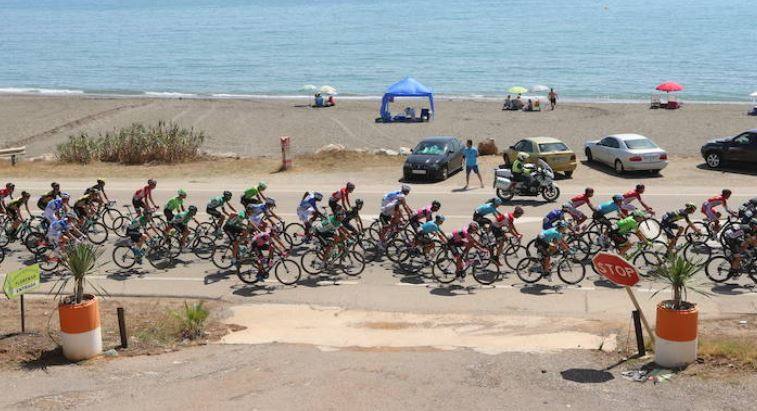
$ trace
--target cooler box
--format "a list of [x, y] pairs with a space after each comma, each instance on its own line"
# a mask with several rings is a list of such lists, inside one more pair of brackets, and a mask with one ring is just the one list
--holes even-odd
[[494, 188], [501, 189], [507, 189], [509, 188], [511, 184], [511, 180], [509, 178], [501, 177], [496, 177], [494, 180]]
[[497, 177], [501, 177], [509, 179], [513, 178], [512, 177], [512, 173], [510, 169], [495, 169], [495, 176]]

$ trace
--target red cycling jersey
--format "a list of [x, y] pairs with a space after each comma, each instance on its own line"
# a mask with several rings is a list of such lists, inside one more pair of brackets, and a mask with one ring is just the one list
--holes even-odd
[[708, 208], [712, 208], [722, 204], [722, 205], [726, 205], [726, 198], [722, 195], [717, 195], [719, 196], [712, 197], [707, 200], [703, 205], [703, 208], [708, 207]]
[[583, 194], [572, 197], [570, 201], [572, 206], [576, 208], [588, 203], [589, 202], [589, 198], [586, 194]]
[[509, 211], [509, 213], [502, 214], [498, 214], [495, 219], [495, 220], [492, 224], [497, 227], [501, 228], [507, 226], [509, 227], [514, 221], [515, 217], [513, 213]]
[[420, 218], [425, 218], [430, 220], [432, 217], [432, 213], [431, 206], [426, 206], [428, 207], [421, 208], [416, 211], [415, 216], [415, 217]]
[[340, 200], [344, 198], [348, 198], [349, 193], [348, 192], [347, 188], [346, 187], [340, 189], [333, 193], [332, 194], [331, 196], [333, 199]]
[[0, 198], [4, 198], [10, 195], [11, 194], [10, 189], [6, 188], [2, 188], [4, 189], [0, 189]]
[[152, 190], [152, 188], [148, 185], [147, 185], [142, 188], [136, 191], [134, 195], [135, 198], [139, 199], [143, 199], [150, 195]]

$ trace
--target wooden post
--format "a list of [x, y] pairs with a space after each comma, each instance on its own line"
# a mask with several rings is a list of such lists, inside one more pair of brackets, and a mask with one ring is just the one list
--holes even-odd
[[121, 344], [121, 348], [125, 349], [128, 348], [128, 340], [126, 331], [125, 320], [125, 310], [121, 307], [117, 307], [117, 313], [119, 328]]
[[15, 155], [11, 155], [11, 160], [12, 166], [15, 166], [16, 164], [16, 155], [14, 154]]
[[655, 342], [655, 338], [651, 328], [648, 323], [632, 290], [630, 286], [624, 286], [635, 308], [639, 313], [642, 322], [650, 338], [653, 343]]
[[20, 296], [20, 300], [21, 320], [21, 332], [22, 334], [26, 332], [25, 329], [25, 311], [24, 296], [22, 293]]

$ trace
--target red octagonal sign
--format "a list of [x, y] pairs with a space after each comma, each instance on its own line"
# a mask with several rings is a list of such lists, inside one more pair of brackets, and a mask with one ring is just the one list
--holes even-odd
[[602, 252], [595, 255], [592, 259], [592, 263], [595, 270], [597, 272], [618, 285], [631, 286], [635, 285], [639, 280], [638, 272], [633, 265], [618, 255]]

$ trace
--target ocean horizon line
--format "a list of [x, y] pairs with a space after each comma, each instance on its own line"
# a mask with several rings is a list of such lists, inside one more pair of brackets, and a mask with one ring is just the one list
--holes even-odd
[[[37, 96], [71, 96], [117, 98], [189, 99], [248, 100], [311, 100], [314, 94], [294, 93], [201, 93], [170, 91], [90, 90], [80, 89], [66, 89], [23, 87], [0, 87], [0, 95]], [[628, 98], [603, 96], [585, 97], [578, 96], [574, 97], [561, 95], [560, 101], [567, 103], [607, 104], [649, 104], [649, 98], [634, 97]], [[508, 92], [500, 94], [482, 94], [478, 93], [462, 94], [435, 94], [434, 98], [438, 100], [487, 101], [503, 101]], [[731, 105], [752, 104], [748, 96], [741, 100], [725, 100], [688, 98], [685, 93], [677, 93], [676, 97], [680, 100], [692, 104], [727, 104]], [[378, 101], [382, 100], [382, 95], [338, 93], [337, 98], [341, 100], [373, 100]], [[522, 97], [539, 97], [546, 100], [546, 95], [542, 93], [526, 93]], [[649, 95], [656, 94], [665, 94], [649, 92]]]

